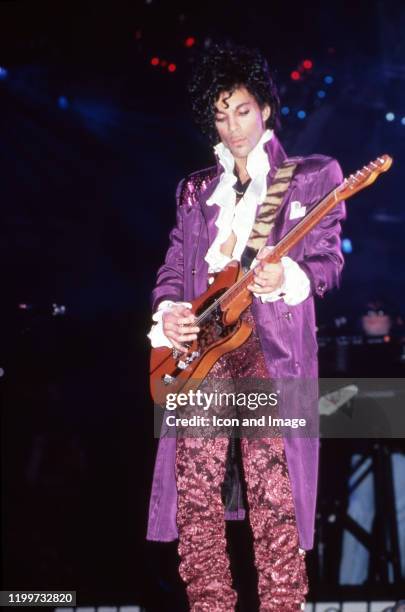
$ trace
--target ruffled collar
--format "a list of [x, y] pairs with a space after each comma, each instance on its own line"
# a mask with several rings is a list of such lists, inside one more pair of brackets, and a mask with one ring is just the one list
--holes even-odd
[[[266, 177], [270, 169], [270, 165], [267, 153], [264, 146], [273, 136], [273, 130], [266, 129], [258, 142], [248, 155], [246, 167], [248, 173], [252, 180], [245, 195], [254, 195], [259, 198], [263, 199], [267, 189]], [[224, 169], [219, 182], [215, 190], [206, 203], [209, 206], [216, 204], [220, 206], [234, 205], [236, 200], [236, 195], [233, 187], [237, 180], [237, 178], [234, 172], [235, 160], [229, 148], [221, 142], [214, 146], [214, 151], [220, 163]]]

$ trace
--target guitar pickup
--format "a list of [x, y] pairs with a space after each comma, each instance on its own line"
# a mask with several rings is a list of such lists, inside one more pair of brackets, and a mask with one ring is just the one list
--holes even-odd
[[193, 351], [190, 355], [183, 360], [179, 360], [176, 364], [178, 368], [182, 370], [186, 369], [189, 364], [200, 356], [200, 352], [198, 351]]

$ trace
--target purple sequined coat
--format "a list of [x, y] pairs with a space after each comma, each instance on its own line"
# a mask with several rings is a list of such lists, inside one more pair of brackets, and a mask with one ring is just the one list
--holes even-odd
[[[270, 377], [280, 379], [316, 379], [318, 374], [314, 303], [314, 295], [323, 296], [327, 290], [337, 285], [343, 264], [340, 246], [340, 220], [345, 217], [345, 205], [340, 203], [298, 244], [288, 254], [303, 268], [311, 282], [311, 295], [297, 306], [289, 306], [281, 299], [275, 302], [263, 303], [257, 298], [253, 299], [252, 309]], [[197, 172], [180, 182], [177, 191], [177, 223], [170, 235], [170, 244], [164, 263], [158, 271], [156, 286], [152, 294], [152, 307], [154, 312], [159, 303], [167, 298], [176, 301], [191, 301], [207, 289], [208, 264], [203, 260], [210, 245], [216, 237], [217, 228], [215, 224], [220, 206], [207, 206], [206, 202], [217, 186], [222, 168], [219, 164], [211, 168]], [[288, 437], [284, 441], [301, 547], [307, 550], [313, 548], [317, 486], [319, 441], [317, 437]], [[298, 220], [290, 220], [291, 201], [298, 201], [309, 209], [342, 181], [342, 172], [336, 160], [320, 155], [291, 158], [298, 163], [293, 179], [281, 205], [267, 244], [274, 245]], [[176, 437], [162, 436], [159, 441], [150, 500], [147, 540], [170, 541], [179, 537], [176, 526], [177, 494], [175, 476]], [[270, 162], [268, 185], [272, 182], [277, 168], [287, 156], [275, 135], [265, 146]], [[313, 413], [304, 415], [318, 421], [317, 401], [305, 402], [305, 407], [300, 405], [300, 398], [298, 394], [295, 409], [299, 416], [308, 409]], [[225, 519], [244, 519], [245, 510], [240, 506], [237, 512], [225, 512]]]

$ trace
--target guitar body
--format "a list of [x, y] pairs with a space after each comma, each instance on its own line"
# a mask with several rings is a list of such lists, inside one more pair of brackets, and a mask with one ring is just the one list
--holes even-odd
[[200, 330], [197, 339], [188, 345], [188, 354], [181, 354], [170, 348], [164, 347], [152, 348], [150, 363], [150, 388], [152, 396], [156, 404], [164, 404], [167, 393], [186, 393], [191, 389], [196, 390], [212, 367], [221, 356], [241, 346], [249, 337], [252, 331], [251, 326], [239, 319], [240, 315], [250, 304], [252, 300], [250, 292], [245, 292], [234, 299], [226, 309], [221, 305], [216, 306], [216, 302], [239, 280], [242, 274], [239, 262], [233, 260], [220, 272], [216, 275], [213, 283], [203, 294], [193, 301], [191, 311], [197, 318], [208, 309], [208, 313], [199, 324]]

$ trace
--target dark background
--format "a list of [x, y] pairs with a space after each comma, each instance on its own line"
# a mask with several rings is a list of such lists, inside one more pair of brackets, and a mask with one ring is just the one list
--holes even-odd
[[[394, 156], [394, 166], [377, 183], [348, 202], [348, 218], [342, 231], [354, 250], [347, 257], [341, 288], [317, 303], [319, 326], [326, 333], [334, 333], [334, 319], [345, 316], [349, 332], [357, 332], [368, 301], [378, 299], [397, 320], [404, 309], [405, 274], [403, 265], [405, 216], [402, 184], [405, 111], [404, 3], [398, 0], [291, 4], [284, 2], [152, 2], [0, 2], [0, 158], [2, 295], [0, 314], [3, 415], [3, 588], [77, 588], [81, 602], [141, 603], [149, 610], [183, 610], [184, 593], [176, 573], [175, 545], [145, 543], [146, 518], [156, 442], [153, 438], [153, 413], [148, 391], [148, 343], [145, 336], [150, 326], [149, 297], [174, 219], [175, 185], [186, 173], [213, 164], [212, 152], [191, 121], [184, 87], [196, 53], [214, 42], [228, 39], [259, 47], [269, 60], [278, 83], [283, 104], [290, 108], [279, 135], [289, 154], [323, 153], [338, 158], [346, 176], [383, 152]], [[152, 56], [176, 65], [176, 71], [150, 64]], [[313, 60], [312, 70], [301, 69], [304, 58]], [[290, 73], [300, 68], [302, 78], [293, 82]], [[55, 314], [54, 304], [65, 307], [65, 314]], [[190, 36], [196, 40], [190, 48], [183, 43]], [[306, 110], [306, 119], [297, 118], [297, 110]], [[396, 114], [393, 121], [385, 120], [387, 111]], [[334, 77], [330, 85], [323, 82], [326, 75]]]

